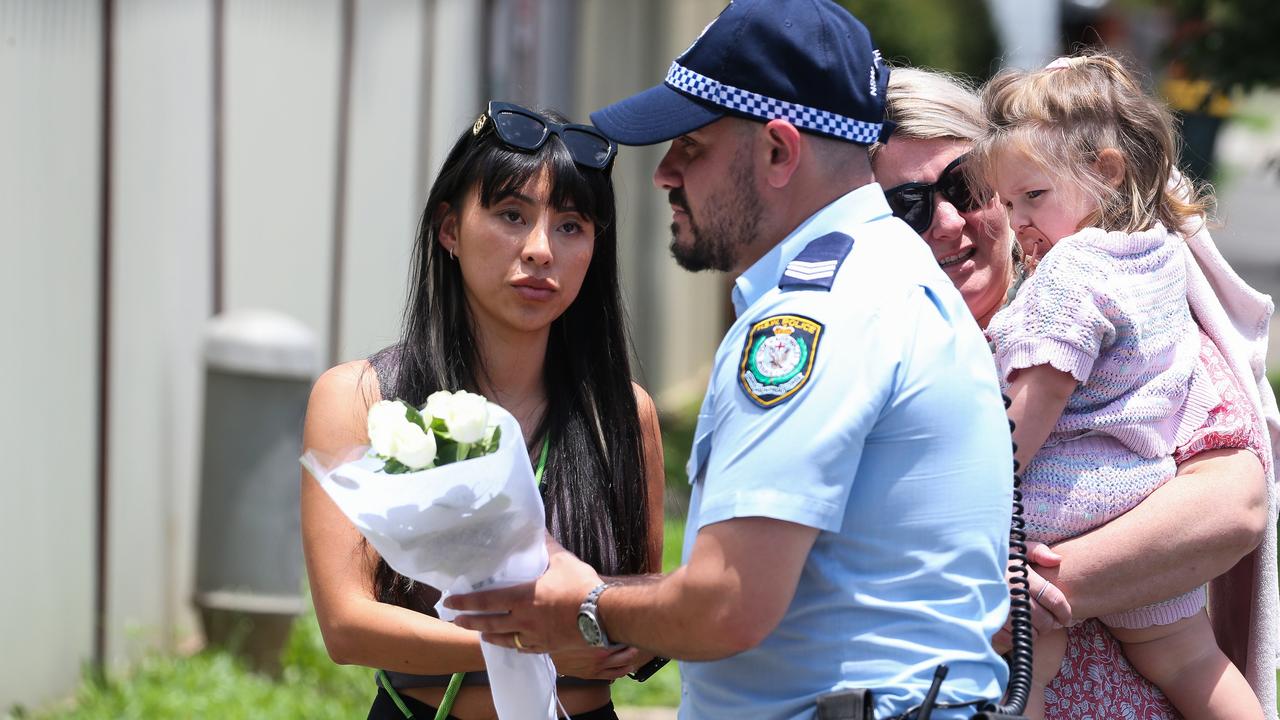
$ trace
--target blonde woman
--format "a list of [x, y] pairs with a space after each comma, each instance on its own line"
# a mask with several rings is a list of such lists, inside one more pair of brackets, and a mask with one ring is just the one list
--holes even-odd
[[[1084, 714], [1160, 719], [1178, 717], [1157, 689], [1133, 670], [1109, 632], [1092, 617], [1127, 610], [1185, 592], [1217, 576], [1212, 594], [1214, 609], [1232, 609], [1213, 615], [1221, 643], [1267, 709], [1274, 706], [1275, 532], [1268, 515], [1268, 490], [1262, 459], [1273, 455], [1259, 416], [1275, 417], [1275, 406], [1264, 383], [1241, 360], [1266, 338], [1236, 336], [1211, 324], [1201, 338], [1200, 364], [1210, 369], [1223, 400], [1177, 455], [1178, 474], [1126, 513], [1088, 533], [1033, 551], [1032, 593], [1036, 626], [1047, 630], [1055, 621], [1070, 626], [1062, 672], [1049, 684], [1046, 717], [1064, 720]], [[899, 124], [892, 142], [878, 149], [873, 158], [876, 174], [897, 214], [913, 224], [962, 293], [971, 312], [983, 327], [1017, 290], [1023, 274], [1003, 205], [975, 201], [957, 168], [984, 128], [978, 99], [965, 84], [942, 74], [902, 68], [894, 70], [889, 88], [889, 116]], [[1264, 303], [1233, 276], [1214, 285], [1231, 296], [1233, 315], [1264, 314]], [[1212, 274], [1225, 265], [1205, 234], [1191, 249]], [[1211, 295], [1193, 306], [1199, 318], [1225, 313], [1220, 302]], [[1252, 315], [1240, 318], [1240, 327], [1252, 327]]]

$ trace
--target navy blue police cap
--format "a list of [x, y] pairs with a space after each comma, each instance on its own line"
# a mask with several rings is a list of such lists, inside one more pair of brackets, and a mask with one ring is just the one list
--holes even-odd
[[706, 27], [690, 48], [674, 60], [663, 83], [590, 114], [596, 127], [622, 145], [648, 145], [670, 140], [729, 115], [764, 121], [782, 118], [805, 131], [864, 145], [887, 139], [894, 126], [884, 120], [885, 95], [889, 72], [863, 23], [830, 0], [734, 0]]

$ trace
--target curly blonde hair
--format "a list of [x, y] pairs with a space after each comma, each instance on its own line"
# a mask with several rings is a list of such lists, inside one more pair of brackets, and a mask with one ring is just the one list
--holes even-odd
[[[1189, 223], [1202, 221], [1214, 202], [1207, 188], [1194, 187], [1185, 179], [1174, 185], [1178, 144], [1172, 116], [1164, 104], [1148, 94], [1135, 76], [1115, 57], [1101, 52], [1062, 58], [1042, 70], [1001, 72], [982, 89], [981, 100], [986, 127], [965, 165], [970, 181], [985, 194], [993, 193], [990, 182], [997, 160], [1014, 157], [1032, 162], [1056, 181], [1073, 184], [1097, 199], [1099, 207], [1083, 224], [1111, 231], [1138, 232], [1160, 223], [1170, 230], [1185, 230]], [[1101, 151], [1114, 148], [1123, 160], [1123, 176], [1117, 187], [1107, 182], [1096, 166]]]

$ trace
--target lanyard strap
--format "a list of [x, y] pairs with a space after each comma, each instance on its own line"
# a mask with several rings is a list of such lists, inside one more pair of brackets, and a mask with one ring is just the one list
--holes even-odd
[[550, 441], [550, 434], [548, 433], [544, 438], [537, 467], [535, 471], [535, 481], [538, 486], [541, 486], [543, 476], [548, 456]]

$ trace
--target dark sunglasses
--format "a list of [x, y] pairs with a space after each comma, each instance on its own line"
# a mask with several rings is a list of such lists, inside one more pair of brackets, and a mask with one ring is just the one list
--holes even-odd
[[946, 166], [934, 183], [909, 182], [886, 190], [885, 195], [893, 215], [903, 220], [915, 231], [920, 234], [926, 232], [932, 223], [935, 205], [934, 194], [939, 193], [961, 212], [970, 212], [980, 207], [981, 203], [974, 195], [963, 173], [958, 169], [967, 155], [961, 155]]
[[561, 124], [549, 121], [529, 109], [510, 103], [490, 101], [486, 112], [477, 119], [472, 128], [473, 135], [478, 137], [491, 125], [501, 141], [514, 149], [531, 152], [538, 151], [552, 133], [560, 137], [573, 160], [580, 165], [596, 169], [607, 169], [616, 153], [618, 146], [589, 124]]

